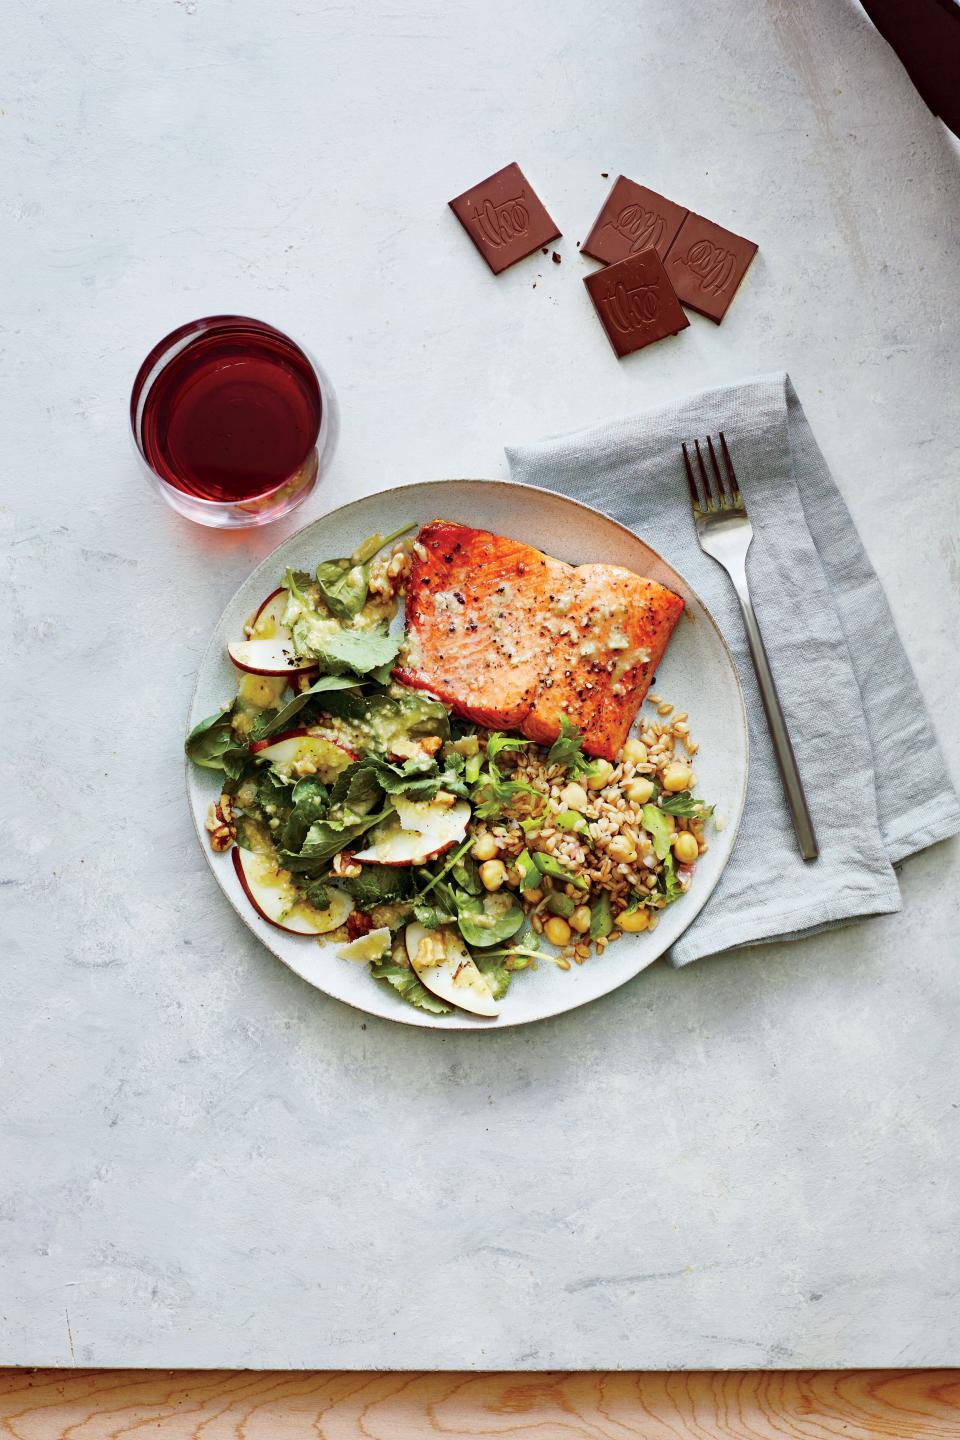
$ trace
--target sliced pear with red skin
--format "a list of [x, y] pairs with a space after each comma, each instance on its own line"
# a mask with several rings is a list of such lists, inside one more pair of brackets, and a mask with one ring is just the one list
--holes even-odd
[[448, 850], [464, 838], [471, 815], [471, 805], [461, 800], [450, 806], [439, 805], [434, 801], [415, 801], [399, 796], [394, 799], [396, 814], [370, 832], [364, 849], [354, 853], [352, 858], [357, 862], [396, 866], [422, 865]]
[[345, 923], [353, 908], [353, 901], [345, 892], [332, 888], [328, 891], [329, 905], [321, 911], [303, 900], [288, 872], [282, 870], [274, 856], [243, 850], [235, 846], [232, 851], [234, 867], [244, 891], [257, 913], [265, 920], [285, 932], [305, 936], [316, 936], [335, 930]]
[[289, 600], [289, 593], [285, 588], [279, 587], [268, 595], [255, 614], [251, 627], [251, 638], [272, 638], [278, 628], [283, 627], [283, 616]]
[[249, 673], [273, 676], [290, 676], [317, 669], [317, 660], [295, 655], [291, 632], [282, 622], [289, 595], [286, 589], [280, 588], [267, 597], [255, 615], [248, 638], [228, 645], [228, 653], [233, 663], [240, 669]]
[[431, 931], [417, 922], [411, 922], [405, 929], [405, 944], [411, 965], [423, 985], [439, 998], [473, 1014], [492, 1019], [499, 1014], [499, 1007], [493, 996], [490, 985], [467, 950], [458, 932], [446, 926]]
[[298, 656], [294, 653], [292, 639], [288, 634], [268, 639], [253, 639], [232, 643], [227, 647], [230, 659], [237, 668], [249, 673], [273, 676], [289, 676], [318, 670], [316, 659]]
[[360, 964], [378, 962], [391, 949], [391, 933], [388, 927], [381, 927], [372, 930], [339, 948], [337, 952], [340, 958]]
[[327, 738], [310, 734], [308, 730], [296, 730], [250, 745], [251, 753], [260, 761], [268, 761], [276, 770], [291, 773], [299, 769], [301, 774], [304, 762], [309, 762], [315, 769], [306, 773], [315, 774], [324, 784], [332, 784], [339, 774], [358, 758], [356, 753]]

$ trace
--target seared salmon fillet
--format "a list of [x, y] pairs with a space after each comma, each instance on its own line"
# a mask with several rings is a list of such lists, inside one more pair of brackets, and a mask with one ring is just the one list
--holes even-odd
[[565, 717], [584, 735], [584, 751], [613, 761], [623, 744], [683, 608], [683, 600], [659, 584], [618, 566], [595, 564], [572, 567], [518, 541], [439, 519], [420, 529], [407, 591], [405, 643], [394, 675], [402, 683], [434, 693], [461, 716], [487, 727], [520, 731], [539, 743], [552, 744]]
[[533, 625], [540, 587], [539, 573], [556, 563], [522, 543], [456, 524], [436, 520], [420, 530], [407, 589], [405, 643], [394, 675], [403, 684], [430, 691], [465, 718], [490, 728], [518, 729], [532, 707], [543, 664]]

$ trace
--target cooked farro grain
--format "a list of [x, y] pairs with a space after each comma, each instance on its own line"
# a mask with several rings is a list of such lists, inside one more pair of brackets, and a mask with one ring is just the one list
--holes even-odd
[[[508, 864], [526, 851], [552, 857], [570, 873], [573, 881], [587, 881], [588, 889], [544, 875], [532, 901], [520, 892], [533, 931], [542, 936], [551, 895], [565, 895], [573, 904], [594, 907], [608, 901], [614, 926], [606, 936], [582, 935], [556, 958], [562, 969], [584, 962], [593, 952], [600, 954], [624, 932], [616, 928], [617, 916], [641, 904], [651, 912], [647, 930], [655, 929], [659, 911], [689, 885], [689, 867], [684, 867], [684, 879], [678, 879], [676, 867], [671, 864], [672, 897], [667, 894], [667, 861], [656, 857], [653, 839], [643, 820], [644, 805], [631, 803], [625, 791], [637, 776], [655, 781], [654, 804], [662, 789], [663, 774], [670, 763], [693, 751], [687, 711], [674, 712], [674, 705], [654, 695], [648, 696], [664, 719], [642, 718], [638, 737], [647, 748], [647, 760], [638, 763], [618, 757], [601, 789], [589, 789], [581, 812], [586, 828], [573, 831], [556, 826], [556, 817], [565, 807], [562, 792], [572, 779], [565, 768], [547, 763], [547, 748], [535, 745], [502, 754], [499, 762], [508, 776], [533, 787], [537, 794], [519, 793], [495, 822], [474, 821], [470, 829], [475, 839], [488, 833], [495, 840], [500, 857]], [[696, 837], [699, 854], [705, 854], [704, 817], [670, 817], [674, 832], [689, 830]], [[524, 829], [522, 823], [540, 815], [543, 823]]]

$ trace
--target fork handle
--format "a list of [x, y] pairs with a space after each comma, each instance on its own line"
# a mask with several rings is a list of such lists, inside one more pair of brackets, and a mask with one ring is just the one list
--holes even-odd
[[801, 854], [805, 861], [818, 858], [819, 850], [802, 783], [784, 715], [751, 599], [744, 567], [739, 573], [730, 572], [741, 607], [748, 642], [777, 763]]

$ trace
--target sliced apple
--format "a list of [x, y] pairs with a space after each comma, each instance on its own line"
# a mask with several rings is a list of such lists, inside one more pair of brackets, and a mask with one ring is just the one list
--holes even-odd
[[443, 853], [464, 838], [471, 813], [471, 806], [465, 801], [459, 800], [452, 806], [442, 806], [433, 801], [416, 801], [398, 797], [394, 801], [396, 814], [370, 832], [366, 847], [352, 856], [357, 862], [396, 866], [421, 865]]
[[329, 891], [329, 905], [323, 911], [315, 908], [302, 899], [288, 872], [280, 869], [274, 856], [243, 850], [235, 846], [232, 851], [235, 870], [246, 894], [254, 908], [263, 919], [289, 933], [307, 936], [316, 936], [336, 929], [345, 923], [353, 908], [352, 898], [336, 888]]
[[252, 743], [250, 752], [260, 761], [269, 762], [275, 770], [290, 773], [294, 772], [314, 774], [325, 784], [331, 784], [343, 770], [358, 758], [356, 753], [324, 737], [312, 735], [306, 730], [287, 731], [278, 737]]
[[318, 668], [316, 660], [295, 655], [290, 629], [283, 624], [283, 616], [288, 600], [288, 592], [281, 587], [267, 597], [255, 614], [248, 638], [228, 645], [228, 653], [233, 663], [240, 669], [248, 673], [271, 676], [291, 676]]
[[391, 933], [388, 927], [382, 927], [373, 930], [340, 947], [337, 952], [340, 958], [358, 963], [374, 963], [382, 958], [391, 947]]
[[280, 586], [268, 595], [255, 614], [251, 627], [250, 639], [264, 639], [273, 638], [278, 629], [283, 628], [283, 617], [289, 598], [288, 590]]
[[429, 930], [417, 922], [411, 922], [405, 929], [405, 943], [411, 966], [425, 987], [440, 998], [471, 1013], [485, 1017], [493, 1017], [499, 1014], [499, 1007], [493, 996], [490, 984], [471, 957], [458, 933], [449, 927]]
[[232, 643], [227, 647], [229, 656], [236, 667], [248, 673], [272, 676], [289, 676], [317, 669], [316, 660], [294, 654], [292, 639], [288, 633], [268, 639], [253, 639]]

